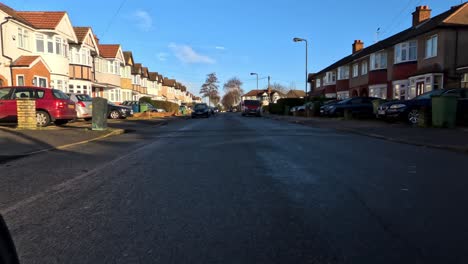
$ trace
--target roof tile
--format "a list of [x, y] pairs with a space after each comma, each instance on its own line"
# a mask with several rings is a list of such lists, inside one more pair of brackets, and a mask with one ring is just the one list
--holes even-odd
[[47, 11], [49, 12], [41, 11], [17, 11], [16, 13], [31, 24], [34, 27], [38, 29], [55, 29], [63, 18], [67, 12], [61, 11]]
[[12, 64], [13, 67], [27, 67], [31, 66], [31, 65], [35, 60], [39, 58], [39, 56], [20, 56], [19, 58], [15, 60]]
[[112, 58], [112, 59], [117, 57], [118, 51], [120, 47], [120, 45], [116, 44], [100, 44], [99, 46], [98, 44], [100, 56], [101, 55], [104, 58]]

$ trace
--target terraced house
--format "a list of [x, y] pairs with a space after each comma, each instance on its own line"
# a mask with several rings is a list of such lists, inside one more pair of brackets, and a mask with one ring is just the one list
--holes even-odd
[[99, 44], [99, 40], [96, 38], [98, 44], [99, 54], [95, 59], [96, 82], [93, 85], [93, 96], [97, 96], [105, 98], [113, 102], [121, 102], [121, 75], [120, 77], [121, 67], [124, 67], [124, 61], [125, 61], [122, 49], [119, 44]]
[[312, 95], [323, 95], [330, 98], [336, 97], [341, 99], [358, 96], [372, 96], [384, 98], [410, 99], [423, 93], [434, 89], [468, 87], [468, 55], [465, 51], [468, 46], [468, 2], [451, 8], [445, 12], [434, 17], [431, 16], [431, 9], [427, 6], [418, 6], [412, 15], [412, 26], [405, 30], [366, 48], [361, 40], [354, 41], [351, 54], [317, 73], [309, 75], [309, 82], [313, 90]]
[[99, 50], [95, 40], [93, 30], [89, 27], [74, 27], [75, 34], [77, 38], [77, 43], [71, 43], [69, 53], [69, 79], [68, 92], [73, 93], [91, 94], [93, 84], [95, 81], [95, 74], [93, 64], [94, 58], [99, 55]]
[[68, 59], [69, 43], [77, 43], [77, 39], [73, 28], [67, 13], [65, 12], [56, 12], [36, 11], [32, 12], [22, 11], [16, 11], [5, 5], [0, 3], [0, 17], [2, 46], [1, 49], [2, 55], [0, 61], [2, 63], [0, 69], [0, 81], [2, 85], [32, 85], [44, 87], [53, 87], [65, 91], [69, 81], [69, 63]]
[[131, 74], [134, 63], [133, 56], [132, 52], [128, 51], [123, 51], [124, 57], [124, 66], [120, 69], [122, 70], [121, 75], [121, 85], [122, 101], [133, 100], [135, 100], [134, 96], [136, 96], [136, 91], [133, 90], [132, 79], [132, 74]]

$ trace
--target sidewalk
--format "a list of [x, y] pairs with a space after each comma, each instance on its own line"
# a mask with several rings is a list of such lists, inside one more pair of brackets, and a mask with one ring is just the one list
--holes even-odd
[[35, 130], [18, 130], [13, 127], [4, 126], [0, 126], [0, 163], [10, 160], [55, 149], [61, 149], [75, 145], [82, 144], [101, 139], [110, 136], [122, 134], [126, 131], [119, 129], [111, 128], [107, 131], [92, 131], [86, 125], [74, 123], [72, 123], [68, 126], [60, 127], [52, 126]]
[[310, 118], [304, 117], [281, 116], [265, 114], [264, 116], [268, 118], [315, 127], [331, 129], [390, 141], [419, 146], [423, 146], [433, 148], [445, 149], [460, 152], [468, 153], [468, 127], [452, 129], [426, 128], [412, 127], [406, 124], [400, 123], [389, 123], [379, 120], [343, 120], [335, 118], [326, 118], [314, 117]]

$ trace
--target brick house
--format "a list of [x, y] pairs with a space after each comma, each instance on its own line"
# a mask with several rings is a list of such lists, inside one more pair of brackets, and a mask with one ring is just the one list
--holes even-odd
[[112, 102], [122, 102], [121, 89], [121, 69], [124, 65], [124, 56], [120, 44], [100, 44], [98, 39], [95, 37], [98, 46], [99, 54], [95, 59], [95, 70], [96, 82], [93, 83], [93, 96], [105, 98]]
[[241, 96], [241, 101], [248, 100], [256, 100], [261, 101], [263, 105], [268, 105], [271, 103], [276, 103], [279, 99], [284, 98], [287, 96], [277, 90], [271, 89], [264, 89], [262, 90], [252, 90], [245, 94]]
[[31, 12], [21, 11], [17, 11], [5, 5], [0, 3], [0, 16], [2, 47], [1, 51], [2, 55], [0, 59], [0, 79], [1, 85], [32, 85], [57, 88], [65, 92], [69, 81], [69, 63], [68, 59], [69, 43], [77, 43], [77, 39], [69, 18], [67, 12], [55, 12], [35, 11]]
[[73, 27], [77, 39], [77, 43], [70, 43], [69, 58], [69, 84], [66, 90], [71, 93], [77, 93], [92, 94], [92, 86], [95, 81], [95, 74], [93, 64], [94, 57], [98, 56], [99, 52], [92, 29], [89, 27]]
[[316, 73], [309, 75], [309, 81], [314, 88], [312, 95], [321, 95], [343, 99], [352, 96], [373, 96], [385, 98], [410, 99], [418, 95], [433, 89], [465, 87], [468, 80], [468, 54], [463, 49], [468, 46], [468, 2], [454, 7], [441, 14], [431, 18], [431, 11], [428, 6], [420, 6], [413, 12], [412, 27], [405, 30], [366, 48], [361, 40], [356, 40], [352, 46], [352, 54]]

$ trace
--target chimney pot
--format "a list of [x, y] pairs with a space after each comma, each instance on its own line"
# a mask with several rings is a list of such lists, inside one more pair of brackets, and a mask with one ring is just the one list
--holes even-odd
[[431, 18], [431, 11], [433, 11], [429, 8], [430, 7], [426, 5], [424, 6], [417, 6], [415, 12], [412, 13], [413, 19], [413, 27], [417, 26]]
[[364, 48], [364, 43], [360, 40], [355, 40], [352, 46], [352, 52], [353, 54], [360, 51]]

